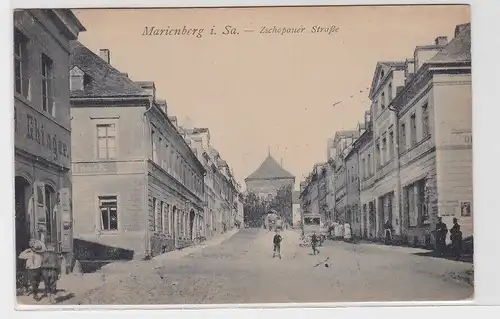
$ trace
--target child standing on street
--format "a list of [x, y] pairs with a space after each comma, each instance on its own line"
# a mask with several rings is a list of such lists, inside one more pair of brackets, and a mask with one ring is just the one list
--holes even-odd
[[315, 232], [314, 232], [312, 236], [311, 237], [311, 245], [313, 250], [313, 254], [316, 255], [318, 253], [319, 255], [319, 250], [317, 249], [318, 241], [319, 241], [318, 237]]
[[[45, 249], [43, 243], [37, 240], [30, 240], [30, 248], [22, 252], [19, 256], [20, 259], [26, 259], [26, 266], [25, 272], [28, 284], [28, 286], [31, 286], [31, 293], [33, 293], [33, 298], [38, 302], [38, 290], [41, 279], [41, 275], [42, 255]], [[30, 294], [30, 292], [27, 293]]]
[[281, 234], [280, 236], [277, 230], [275, 236], [274, 234], [273, 243], [274, 247], [273, 254], [273, 258], [277, 256], [275, 255], [278, 254], [278, 255], [281, 260], [281, 256], [280, 247], [282, 239]]

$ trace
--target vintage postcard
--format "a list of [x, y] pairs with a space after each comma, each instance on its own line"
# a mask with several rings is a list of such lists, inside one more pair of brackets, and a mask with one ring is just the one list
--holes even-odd
[[449, 301], [474, 300], [473, 233], [471, 38], [470, 8], [466, 5], [402, 5], [398, 6], [336, 6], [188, 8], [15, 9], [13, 13], [13, 68], [15, 159], [15, 231], [16, 297], [19, 306], [26, 305], [173, 305]]

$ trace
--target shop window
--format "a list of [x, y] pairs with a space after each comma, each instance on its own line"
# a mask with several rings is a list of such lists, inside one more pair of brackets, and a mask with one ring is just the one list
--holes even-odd
[[118, 229], [118, 223], [117, 200], [117, 196], [100, 196], [99, 199], [99, 206], [101, 214], [101, 230], [110, 231]]

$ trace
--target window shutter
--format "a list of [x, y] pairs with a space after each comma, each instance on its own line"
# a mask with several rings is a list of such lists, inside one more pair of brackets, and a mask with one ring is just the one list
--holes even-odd
[[72, 251], [72, 240], [73, 242], [72, 233], [72, 220], [71, 201], [71, 197], [69, 188], [62, 188], [59, 192], [59, 196], [58, 213], [60, 225], [60, 239], [59, 237], [61, 252], [67, 253]]
[[41, 233], [46, 231], [46, 214], [45, 191], [45, 183], [39, 181], [35, 181], [33, 185], [34, 189], [34, 207], [33, 211], [34, 215], [34, 229], [35, 237], [33, 238], [40, 240], [44, 243], [45, 235], [42, 239]]

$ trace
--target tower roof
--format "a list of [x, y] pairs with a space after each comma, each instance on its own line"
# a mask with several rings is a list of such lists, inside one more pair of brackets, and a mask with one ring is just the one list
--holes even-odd
[[253, 173], [248, 176], [245, 180], [266, 179], [289, 179], [296, 178], [291, 173], [287, 171], [270, 155], [263, 161], [263, 162]]

